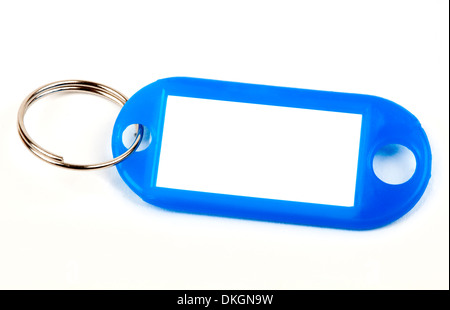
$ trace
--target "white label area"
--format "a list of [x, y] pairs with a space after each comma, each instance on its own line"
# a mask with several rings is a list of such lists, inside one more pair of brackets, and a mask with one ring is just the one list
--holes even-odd
[[294, 108], [225, 101], [172, 96], [168, 96], [157, 181], [156, 187], [162, 187], [195, 191], [303, 202], [353, 207], [355, 191], [362, 115]]

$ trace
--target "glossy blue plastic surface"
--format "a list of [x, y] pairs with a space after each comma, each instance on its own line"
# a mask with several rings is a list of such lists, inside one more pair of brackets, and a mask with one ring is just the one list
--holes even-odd
[[[141, 89], [123, 107], [115, 123], [112, 140], [112, 149], [115, 157], [126, 150], [122, 142], [123, 131], [131, 124], [142, 124], [150, 130], [152, 139], [150, 146], [141, 152], [135, 152], [127, 159], [117, 165], [118, 172], [131, 189], [145, 201], [156, 206], [176, 211], [287, 223], [360, 230], [371, 229], [386, 225], [399, 218], [410, 210], [418, 201], [425, 190], [431, 175], [431, 150], [425, 133], [417, 119], [404, 108], [388, 100], [373, 96], [248, 84], [192, 78], [177, 77], [159, 80]], [[156, 187], [156, 183], [164, 124], [167, 95], [211, 99], [268, 105], [362, 114], [362, 122], [354, 207], [347, 207], [229, 195]], [[393, 185], [382, 182], [374, 173], [372, 164], [374, 156], [378, 149], [386, 144], [401, 144], [410, 149], [416, 158], [416, 170], [413, 176], [403, 184]]]

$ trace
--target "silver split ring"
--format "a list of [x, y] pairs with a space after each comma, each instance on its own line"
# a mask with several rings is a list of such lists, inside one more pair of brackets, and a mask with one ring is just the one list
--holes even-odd
[[96, 164], [76, 164], [66, 163], [62, 156], [56, 155], [48, 151], [39, 145], [33, 140], [25, 129], [24, 120], [24, 116], [31, 104], [45, 96], [57, 92], [68, 91], [92, 93], [103, 97], [122, 106], [127, 102], [128, 98], [119, 92], [107, 86], [98, 83], [80, 80], [65, 80], [54, 82], [40, 87], [30, 94], [22, 103], [18, 112], [18, 130], [21, 138], [30, 151], [43, 160], [49, 163], [62, 167], [81, 170], [86, 169], [98, 169], [112, 166], [120, 162], [126, 158], [138, 148], [143, 136], [143, 125], [136, 125], [137, 134], [133, 143], [129, 149], [119, 156], [108, 161]]

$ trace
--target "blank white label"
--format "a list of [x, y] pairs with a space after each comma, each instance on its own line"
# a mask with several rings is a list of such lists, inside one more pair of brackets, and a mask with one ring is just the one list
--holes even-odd
[[243, 196], [346, 206], [353, 206], [354, 202], [362, 115], [356, 114], [322, 111], [215, 100], [172, 96], [168, 96], [158, 173], [156, 186], [160, 187]]

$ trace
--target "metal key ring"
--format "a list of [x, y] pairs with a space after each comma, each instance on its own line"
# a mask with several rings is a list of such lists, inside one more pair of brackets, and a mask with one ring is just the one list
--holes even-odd
[[93, 82], [81, 80], [64, 80], [47, 84], [38, 88], [24, 99], [18, 112], [18, 130], [21, 138], [30, 151], [43, 160], [49, 163], [66, 168], [83, 170], [84, 169], [98, 169], [112, 166], [120, 162], [126, 158], [138, 148], [143, 136], [143, 125], [136, 125], [137, 135], [131, 147], [121, 155], [108, 161], [96, 164], [73, 164], [64, 162], [63, 157], [52, 153], [48, 151], [39, 145], [33, 140], [25, 129], [24, 120], [24, 116], [31, 104], [45, 96], [57, 92], [66, 91], [92, 93], [103, 97], [122, 106], [127, 102], [128, 98], [119, 92], [107, 86]]

